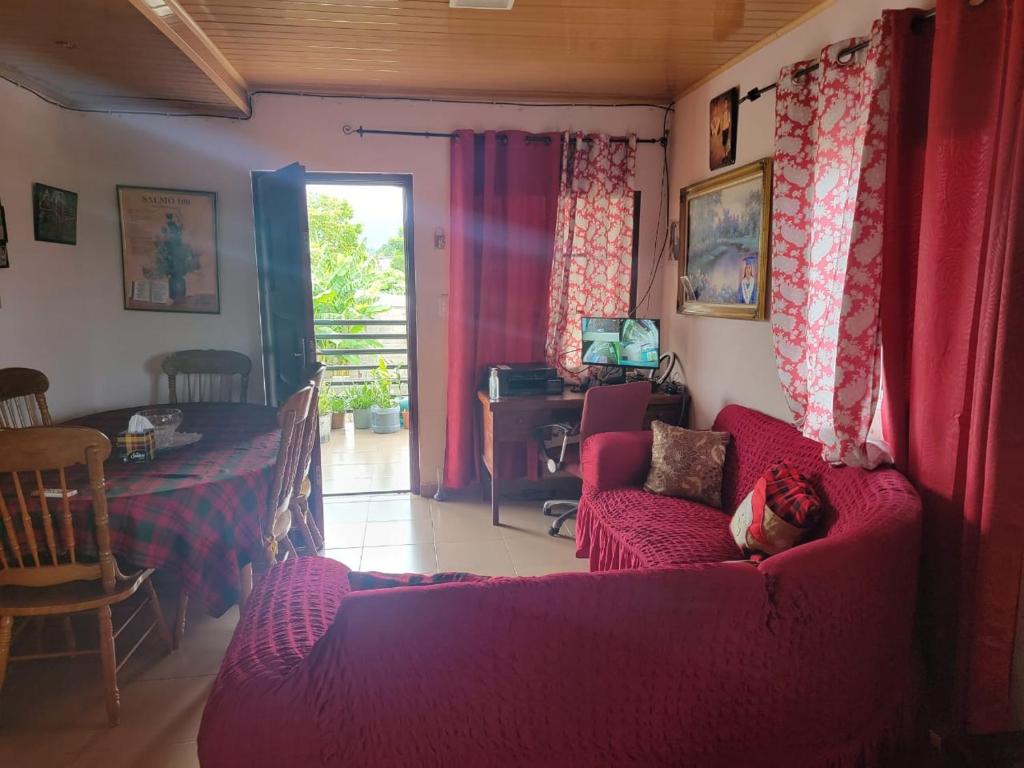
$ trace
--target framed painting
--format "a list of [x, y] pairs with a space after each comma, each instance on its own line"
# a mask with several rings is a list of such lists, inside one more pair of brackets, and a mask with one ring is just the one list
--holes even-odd
[[77, 241], [77, 193], [34, 182], [32, 190], [33, 206], [34, 237], [36, 241], [75, 245]]
[[736, 159], [736, 145], [738, 122], [739, 88], [735, 87], [711, 99], [709, 114], [709, 161], [710, 171], [734, 164]]
[[220, 310], [216, 196], [215, 192], [126, 186], [117, 186], [121, 235], [124, 302], [125, 309], [132, 310], [218, 314]]
[[758, 320], [766, 317], [769, 265], [771, 186], [771, 160], [766, 158], [690, 186], [681, 191], [679, 282], [676, 308], [679, 313]]

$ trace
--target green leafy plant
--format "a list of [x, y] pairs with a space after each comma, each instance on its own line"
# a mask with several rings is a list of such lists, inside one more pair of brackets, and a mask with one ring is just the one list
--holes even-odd
[[392, 369], [383, 357], [379, 355], [377, 368], [373, 372], [374, 384], [376, 392], [376, 405], [381, 408], [394, 408], [398, 404], [394, 393], [401, 383], [401, 376], [399, 368]]
[[319, 389], [317, 405], [320, 417], [321, 416], [332, 412], [332, 400], [333, 396], [328, 385], [326, 384]]
[[378, 392], [377, 388], [373, 382], [366, 382], [348, 387], [348, 405], [353, 411], [358, 410], [367, 410], [377, 403]]

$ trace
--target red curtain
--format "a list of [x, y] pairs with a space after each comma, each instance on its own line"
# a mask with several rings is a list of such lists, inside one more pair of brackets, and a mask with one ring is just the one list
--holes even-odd
[[[513, 131], [482, 133], [458, 131], [451, 144], [451, 215], [450, 235], [447, 424], [443, 485], [448, 488], [463, 488], [478, 477], [479, 455], [476, 414], [479, 409], [477, 395], [487, 364], [544, 361], [548, 291], [559, 186], [561, 146], [559, 133], [536, 135]], [[524, 461], [515, 451], [507, 451], [512, 460]]]
[[[883, 333], [886, 431], [899, 465], [918, 486], [925, 508], [922, 578], [922, 626], [935, 705], [953, 728], [977, 734], [1011, 730], [1011, 670], [1016, 630], [1019, 592], [1024, 556], [1024, 196], [1024, 5], [1008, 0], [990, 0], [974, 7], [961, 0], [938, 0], [929, 95], [922, 76], [901, 94], [894, 92], [893, 157], [903, 156], [889, 168], [891, 214], [887, 208]], [[907, 25], [903, 55], [908, 74], [926, 67], [927, 53]]]

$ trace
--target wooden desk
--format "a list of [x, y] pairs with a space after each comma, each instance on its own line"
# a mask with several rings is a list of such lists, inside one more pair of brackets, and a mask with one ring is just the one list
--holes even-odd
[[[491, 402], [487, 392], [482, 390], [477, 393], [481, 407], [482, 461], [491, 478], [491, 498], [492, 524], [499, 525], [499, 502], [501, 481], [512, 478], [501, 477], [500, 462], [495, 460], [511, 443], [527, 443], [527, 471], [531, 472], [537, 464], [536, 429], [542, 425], [560, 422], [578, 423], [581, 417], [585, 393], [565, 392], [559, 395], [514, 396]], [[686, 425], [688, 421], [689, 397], [686, 393], [673, 395], [656, 393], [651, 396], [645, 421], [645, 429], [655, 420]]]

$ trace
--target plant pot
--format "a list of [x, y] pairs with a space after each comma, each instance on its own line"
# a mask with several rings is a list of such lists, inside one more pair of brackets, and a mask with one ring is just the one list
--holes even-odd
[[320, 443], [322, 444], [330, 442], [331, 432], [331, 413], [319, 415], [319, 423]]
[[371, 409], [359, 409], [353, 411], [353, 421], [355, 429], [367, 429], [371, 427]]
[[345, 410], [340, 412], [335, 412], [331, 414], [331, 425], [332, 429], [343, 429], [345, 424], [345, 418], [346, 414]]
[[372, 428], [375, 433], [384, 434], [396, 432], [401, 429], [401, 424], [400, 407], [396, 405], [389, 408], [384, 408], [377, 406], [371, 407], [371, 414]]
[[185, 297], [187, 292], [187, 286], [185, 276], [171, 276], [168, 281], [169, 298], [174, 299], [179, 299]]

